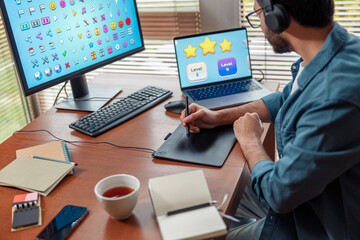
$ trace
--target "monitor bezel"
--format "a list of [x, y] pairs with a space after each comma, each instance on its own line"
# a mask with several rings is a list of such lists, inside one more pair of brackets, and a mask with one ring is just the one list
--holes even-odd
[[141, 42], [141, 46], [137, 48], [109, 59], [100, 62], [81, 69], [63, 76], [34, 87], [29, 88], [27, 83], [22, 64], [14, 36], [10, 21], [4, 1], [6, 0], [0, 0], [0, 6], [7, 37], [14, 60], [16, 68], [23, 91], [24, 95], [28, 96], [56, 85], [75, 78], [102, 67], [142, 51], [145, 50], [143, 35], [136, 0], [132, 0], [134, 5], [137, 19], [137, 23], [139, 28]]

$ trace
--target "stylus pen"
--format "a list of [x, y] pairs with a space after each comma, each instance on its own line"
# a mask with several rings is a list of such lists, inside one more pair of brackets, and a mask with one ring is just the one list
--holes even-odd
[[54, 159], [48, 158], [37, 156], [31, 155], [32, 159], [33, 158], [44, 160], [46, 160], [62, 163], [68, 164], [72, 164], [76, 166], [79, 164], [72, 162], [68, 162]]
[[[185, 103], [186, 107], [186, 116], [190, 115], [189, 114], [189, 107], [188, 100], [188, 96], [186, 96], [185, 99], [186, 105]], [[188, 123], [185, 125], [187, 126], [186, 129], [186, 133], [189, 138], [190, 134], [190, 124]]]
[[170, 216], [176, 214], [185, 212], [198, 209], [206, 207], [211, 206], [217, 203], [216, 199], [205, 203], [192, 206], [176, 210], [169, 211], [165, 214], [168, 216]]

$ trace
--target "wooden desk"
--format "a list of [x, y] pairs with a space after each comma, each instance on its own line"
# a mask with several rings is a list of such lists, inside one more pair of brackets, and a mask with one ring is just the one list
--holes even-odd
[[[199, 169], [203, 169], [213, 199], [221, 201], [227, 192], [229, 197], [223, 209], [227, 214], [234, 214], [249, 176], [243, 155], [237, 143], [222, 168], [218, 168], [153, 159], [150, 152], [121, 149], [106, 145], [82, 144], [67, 144], [73, 161], [78, 163], [75, 175], [66, 177], [47, 197], [42, 197], [41, 201], [43, 225], [27, 230], [11, 233], [11, 205], [14, 195], [25, 193], [21, 190], [0, 186], [0, 239], [35, 239], [35, 237], [65, 205], [69, 204], [89, 207], [89, 214], [85, 220], [71, 236], [71, 239], [161, 239], [147, 188], [149, 178]], [[106, 141], [119, 145], [151, 148], [155, 150], [159, 148], [163, 142], [163, 138], [180, 124], [179, 115], [165, 112], [164, 106], [168, 101], [182, 99], [177, 78], [161, 77], [145, 77], [141, 78], [127, 77], [120, 79], [119, 75], [108, 75], [102, 79], [98, 76], [97, 81], [106, 81], [108, 85], [120, 85], [124, 90], [119, 96], [125, 96], [147, 85], [161, 86], [174, 92], [173, 97], [167, 100], [125, 123], [95, 138], [88, 137], [67, 127], [70, 123], [87, 114], [86, 112], [58, 111], [53, 108], [30, 123], [22, 130], [33, 130], [46, 129], [58, 137], [71, 141], [81, 140], [95, 142]], [[98, 181], [107, 176], [121, 173], [134, 175], [140, 180], [141, 186], [138, 202], [131, 217], [124, 221], [118, 221], [113, 219], [105, 212], [97, 201], [94, 192], [94, 186]], [[37, 132], [33, 133], [17, 133], [0, 145], [0, 170], [15, 159], [15, 150], [46, 143], [55, 139], [45, 132]], [[276, 91], [278, 85], [275, 81], [266, 83], [269, 89]], [[274, 143], [273, 138], [268, 140], [270, 149], [274, 151]], [[273, 128], [268, 128], [264, 137]]]

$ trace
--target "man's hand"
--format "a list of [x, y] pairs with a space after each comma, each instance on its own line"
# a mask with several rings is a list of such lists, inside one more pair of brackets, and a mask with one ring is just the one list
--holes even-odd
[[235, 135], [237, 139], [242, 147], [246, 147], [246, 145], [260, 142], [260, 139], [263, 132], [263, 126], [261, 121], [257, 113], [247, 113], [234, 122], [234, 129]]
[[264, 160], [268, 160], [270, 159], [265, 152], [262, 145], [261, 141], [261, 137], [264, 130], [262, 123], [257, 113], [247, 113], [234, 122], [234, 132], [236, 137], [249, 164], [250, 170], [252, 170], [253, 166], [259, 161]]
[[186, 112], [187, 111], [183, 110], [180, 117], [180, 119], [185, 128], [187, 123], [190, 123], [190, 131], [196, 133], [200, 132], [200, 128], [212, 128], [216, 127], [218, 123], [217, 118], [217, 112], [213, 111], [194, 103], [193, 103], [189, 105], [189, 116], [186, 117]]

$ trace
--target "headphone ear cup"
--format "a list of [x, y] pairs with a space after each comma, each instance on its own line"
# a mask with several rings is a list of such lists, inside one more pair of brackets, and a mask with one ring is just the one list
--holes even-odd
[[273, 4], [273, 11], [269, 12], [265, 12], [265, 21], [268, 28], [272, 31], [278, 34], [279, 34], [289, 27], [289, 23], [290, 25], [290, 20], [288, 15], [287, 12], [283, 6], [279, 4], [275, 4], [274, 6]]

